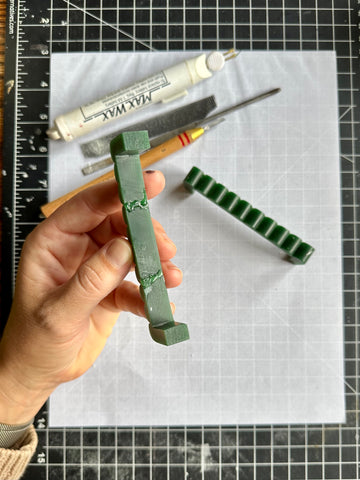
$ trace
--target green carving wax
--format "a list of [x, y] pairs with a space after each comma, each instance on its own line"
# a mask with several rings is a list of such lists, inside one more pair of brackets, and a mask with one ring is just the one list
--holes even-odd
[[261, 211], [253, 207], [247, 202], [241, 199], [233, 192], [228, 191], [222, 184], [218, 183], [211, 177], [204, 174], [198, 167], [193, 167], [184, 180], [184, 185], [190, 192], [197, 191], [232, 215], [239, 220], [288, 254], [292, 262], [296, 264], [305, 264], [308, 260], [314, 251], [314, 248], [308, 244], [303, 242], [300, 238], [292, 234], [284, 227], [278, 224], [270, 218], [265, 216]]
[[174, 322], [161, 265], [143, 179], [139, 153], [150, 148], [147, 131], [140, 132], [125, 132], [113, 139], [110, 145], [111, 154], [114, 164], [115, 177], [118, 183], [120, 199], [123, 205], [123, 216], [128, 228], [128, 236], [133, 249], [136, 275], [140, 285], [140, 291], [145, 304], [145, 310], [151, 335], [154, 340], [165, 345], [170, 345], [189, 339], [189, 334], [186, 324]]

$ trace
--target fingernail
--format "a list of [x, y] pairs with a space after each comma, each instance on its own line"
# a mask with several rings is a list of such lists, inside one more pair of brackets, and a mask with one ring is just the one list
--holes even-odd
[[133, 259], [132, 256], [132, 250], [129, 242], [124, 239], [120, 238], [116, 238], [112, 240], [105, 251], [105, 255], [107, 259], [115, 268], [119, 268], [127, 264], [131, 264]]

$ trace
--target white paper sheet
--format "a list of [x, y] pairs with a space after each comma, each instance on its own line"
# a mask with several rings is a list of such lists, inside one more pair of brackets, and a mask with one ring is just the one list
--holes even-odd
[[[230, 115], [227, 120], [196, 143], [156, 165], [166, 176], [167, 185], [162, 195], [150, 203], [151, 212], [164, 226], [178, 248], [176, 262], [184, 271], [184, 284], [168, 293], [177, 306], [175, 320], [188, 323], [191, 340], [168, 348], [158, 345], [149, 336], [146, 321], [129, 314], [122, 314], [111, 338], [94, 367], [81, 378], [58, 388], [50, 400], [50, 425], [149, 425], [321, 423], [344, 421], [340, 191], [337, 107], [336, 61], [334, 52], [242, 52], [235, 60], [227, 62], [223, 71], [191, 89], [187, 97], [165, 106], [156, 105], [70, 144], [50, 141], [50, 177], [51, 197], [55, 198], [88, 181], [79, 171], [85, 163], [78, 144], [144, 118], [212, 94], [221, 109], [271, 88], [282, 87], [280, 94]], [[51, 118], [195, 54], [196, 53], [100, 53], [53, 55], [51, 63]], [[281, 251], [197, 193], [190, 195], [182, 188], [182, 180], [194, 164], [316, 248], [316, 252], [305, 266], [296, 266], [286, 261]]]

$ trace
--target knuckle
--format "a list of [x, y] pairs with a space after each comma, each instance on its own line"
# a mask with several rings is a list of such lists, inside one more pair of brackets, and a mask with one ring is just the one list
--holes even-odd
[[56, 304], [51, 298], [45, 300], [40, 303], [37, 309], [35, 319], [37, 327], [44, 331], [53, 331], [55, 323], [54, 320], [58, 317], [58, 313]]
[[52, 318], [53, 314], [52, 309], [50, 304], [49, 306], [49, 302], [42, 302], [39, 306], [37, 310], [36, 318], [36, 322], [41, 328], [48, 329], [50, 324], [50, 319]]
[[84, 263], [78, 271], [76, 277], [78, 285], [84, 294], [88, 295], [100, 293], [103, 280], [100, 274], [90, 265]]

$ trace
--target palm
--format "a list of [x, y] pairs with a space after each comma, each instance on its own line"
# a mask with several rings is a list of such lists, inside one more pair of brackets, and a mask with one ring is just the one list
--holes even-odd
[[[137, 285], [124, 280], [131, 266], [131, 251], [128, 242], [119, 238], [126, 234], [126, 227], [123, 221], [116, 183], [110, 181], [84, 191], [61, 207], [33, 231], [25, 242], [18, 271], [15, 293], [12, 309], [0, 345], [0, 370], [1, 384], [8, 396], [2, 402], [21, 406], [21, 412], [14, 415], [3, 414], [7, 420], [23, 423], [36, 413], [48, 396], [60, 383], [74, 379], [83, 373], [91, 366], [102, 349], [115, 324], [120, 311], [125, 310], [141, 316], [145, 314]], [[166, 284], [169, 288], [176, 286], [181, 282], [181, 273], [170, 261], [177, 249], [166, 237], [160, 224], [155, 222], [155, 231]], [[154, 174], [143, 174], [149, 199], [158, 194], [164, 186], [164, 178], [159, 171]]]
[[[121, 211], [121, 207], [118, 202], [109, 215], [92, 211], [92, 216], [85, 217], [81, 223], [63, 223], [61, 215], [52, 217], [30, 236], [24, 247], [24, 252], [20, 267], [21, 272], [19, 290], [32, 293], [27, 302], [32, 306], [35, 316], [41, 302], [40, 317], [42, 308], [53, 310], [55, 301], [57, 312], [57, 321], [46, 326], [49, 330], [47, 341], [50, 349], [52, 344], [61, 352], [47, 361], [50, 370], [61, 371], [61, 381], [67, 381], [77, 377], [86, 371], [93, 363], [103, 348], [122, 310], [129, 311], [144, 316], [143, 304], [137, 285], [127, 281], [122, 281], [103, 298], [92, 306], [90, 310], [83, 309], [81, 304], [77, 305], [78, 298], [73, 298], [68, 308], [64, 307], [68, 286], [84, 264], [101, 250], [101, 248], [113, 239], [127, 234]], [[173, 271], [170, 260], [177, 249], [164, 238], [164, 230], [158, 222], [154, 221], [154, 227], [166, 282], [168, 287], [176, 286], [179, 282], [178, 271]], [[62, 297], [62, 306], [58, 306]]]

